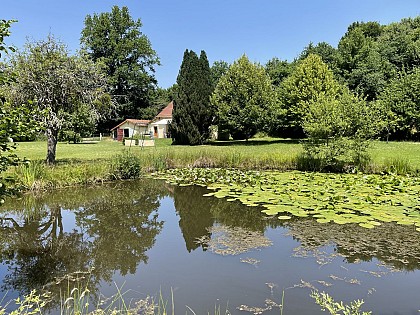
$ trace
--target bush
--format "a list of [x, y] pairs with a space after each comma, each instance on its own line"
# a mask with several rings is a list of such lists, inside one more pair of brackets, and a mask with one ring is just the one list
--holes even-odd
[[379, 109], [372, 105], [368, 106], [365, 101], [353, 95], [348, 91], [344, 91], [342, 95], [338, 98], [333, 98], [326, 96], [320, 96], [316, 101], [309, 103], [308, 110], [303, 121], [303, 128], [309, 139], [304, 144], [304, 151], [306, 156], [314, 160], [319, 160], [321, 170], [338, 170], [343, 167], [363, 168], [369, 162], [370, 158], [367, 150], [370, 142], [379, 131], [381, 127], [381, 117]]
[[111, 167], [111, 173], [115, 178], [120, 179], [132, 179], [139, 178], [141, 173], [141, 161], [139, 157], [129, 151], [125, 151], [122, 153], [117, 155], [112, 158]]

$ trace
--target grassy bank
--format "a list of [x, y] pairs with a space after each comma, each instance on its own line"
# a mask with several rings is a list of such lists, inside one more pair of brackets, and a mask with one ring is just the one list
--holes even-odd
[[[247, 141], [216, 142], [208, 145], [198, 146], [171, 146], [171, 139], [157, 139], [155, 147], [124, 147], [121, 143], [112, 141], [103, 141], [95, 143], [75, 144], [59, 143], [57, 147], [57, 164], [53, 167], [48, 167], [42, 164], [46, 153], [46, 142], [33, 142], [19, 143], [17, 153], [21, 157], [25, 157], [31, 160], [31, 164], [9, 170], [26, 189], [34, 189], [55, 188], [73, 185], [88, 184], [112, 180], [123, 177], [120, 172], [116, 172], [115, 165], [118, 155], [130, 153], [125, 158], [125, 163], [131, 164], [134, 160], [141, 173], [171, 168], [194, 167], [209, 167], [251, 169], [262, 169], [293, 170], [306, 167], [299, 164], [299, 156], [302, 151], [300, 141], [270, 138], [261, 138]], [[404, 174], [409, 173], [417, 173], [420, 168], [420, 143], [406, 142], [374, 142], [370, 150], [372, 161], [364, 167], [363, 171], [369, 173], [378, 173], [383, 172]]]

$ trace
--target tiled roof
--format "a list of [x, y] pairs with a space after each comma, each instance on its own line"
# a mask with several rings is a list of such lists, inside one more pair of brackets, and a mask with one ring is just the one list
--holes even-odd
[[122, 122], [116, 126], [111, 129], [111, 131], [119, 127], [125, 123], [128, 122], [135, 125], [140, 126], [148, 126], [150, 120], [146, 120], [130, 119], [126, 119], [126, 120]]
[[172, 118], [173, 105], [173, 101], [172, 101], [154, 118], [157, 119], [168, 118]]
[[[160, 120], [161, 119], [172, 119], [173, 103], [174, 102], [170, 102], [152, 121]], [[125, 123], [128, 122], [138, 126], [148, 126], [148, 125], [151, 121], [152, 120], [146, 120], [130, 119], [126, 119], [126, 120], [122, 122], [116, 126], [111, 129], [111, 131], [118, 128], [119, 127]]]

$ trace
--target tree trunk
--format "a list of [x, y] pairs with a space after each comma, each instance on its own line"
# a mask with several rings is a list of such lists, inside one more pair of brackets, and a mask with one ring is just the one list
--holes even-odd
[[56, 155], [56, 148], [57, 142], [58, 130], [53, 129], [49, 128], [48, 130], [47, 128], [47, 151], [46, 164], [51, 165], [55, 163]]

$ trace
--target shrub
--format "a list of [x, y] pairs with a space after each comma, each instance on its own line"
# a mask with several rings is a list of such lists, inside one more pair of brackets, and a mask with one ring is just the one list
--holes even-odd
[[111, 167], [111, 173], [115, 178], [120, 179], [132, 179], [139, 178], [141, 173], [141, 159], [130, 151], [125, 151], [122, 153], [117, 155], [112, 158]]

